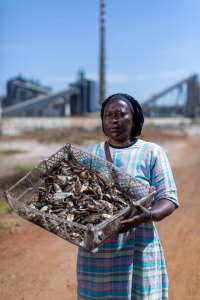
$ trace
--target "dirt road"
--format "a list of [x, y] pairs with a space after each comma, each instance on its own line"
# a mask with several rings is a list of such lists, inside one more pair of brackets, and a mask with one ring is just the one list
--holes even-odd
[[[11, 232], [4, 231], [0, 231], [0, 300], [6, 300], [72, 300], [76, 300], [76, 247], [34, 225], [21, 220], [20, 218], [14, 217], [20, 226], [14, 228]], [[200, 144], [200, 140], [195, 140], [191, 138], [176, 142], [170, 149], [170, 144], [167, 140], [165, 143], [170, 158], [172, 162], [174, 174], [177, 184], [181, 206], [173, 215], [159, 223], [158, 227], [165, 252], [168, 267], [170, 282], [170, 300], [195, 300], [200, 299], [200, 265], [199, 261], [200, 245], [199, 219], [200, 211], [199, 201], [200, 189], [200, 156], [199, 152]]]

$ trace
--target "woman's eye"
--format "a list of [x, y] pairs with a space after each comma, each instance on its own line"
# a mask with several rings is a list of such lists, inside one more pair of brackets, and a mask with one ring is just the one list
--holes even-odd
[[125, 114], [126, 113], [121, 112], [116, 115], [119, 119], [120, 118], [123, 117]]
[[112, 116], [111, 114], [105, 114], [105, 117], [109, 117], [108, 118]]
[[123, 112], [114, 112], [116, 113], [110, 112], [112, 113], [106, 113], [105, 116], [107, 118], [118, 118], [118, 119], [123, 117], [127, 114]]

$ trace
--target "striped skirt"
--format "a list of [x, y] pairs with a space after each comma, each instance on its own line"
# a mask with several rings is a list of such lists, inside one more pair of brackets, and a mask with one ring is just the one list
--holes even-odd
[[77, 292], [77, 296], [78, 300], [91, 300], [95, 299], [102, 300], [112, 300], [116, 299], [123, 300], [168, 300], [168, 280], [163, 252], [158, 235], [153, 223], [147, 223], [126, 233], [115, 235], [101, 246], [96, 253], [92, 253], [80, 248], [78, 253], [77, 266], [77, 279], [78, 283]]

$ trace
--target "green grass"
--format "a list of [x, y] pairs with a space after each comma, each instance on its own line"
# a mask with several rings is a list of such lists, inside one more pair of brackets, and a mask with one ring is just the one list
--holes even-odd
[[0, 220], [0, 230], [2, 230], [11, 229], [15, 227], [19, 227], [20, 225], [19, 221], [15, 219], [9, 218], [8, 218], [4, 220]]
[[13, 170], [13, 173], [11, 174], [0, 178], [0, 213], [3, 212], [9, 211], [9, 206], [5, 200], [5, 199], [2, 193], [8, 189], [13, 185], [19, 180], [27, 174], [33, 167], [33, 165], [31, 164], [26, 164], [24, 165], [20, 165], [16, 166]]
[[11, 155], [25, 153], [28, 151], [16, 150], [0, 150], [0, 155]]
[[12, 210], [12, 209], [8, 203], [7, 204], [6, 200], [0, 200], [0, 214], [5, 213], [11, 212]]
[[19, 174], [23, 173], [24, 175], [28, 172], [33, 169], [34, 165], [32, 164], [26, 164], [24, 165], [18, 165], [14, 167], [13, 173], [17, 174], [18, 172]]
[[14, 184], [21, 178], [26, 175], [27, 172], [31, 170], [34, 166], [31, 164], [27, 164], [23, 165], [19, 165], [14, 168], [12, 174], [5, 176], [0, 179], [0, 230], [2, 233], [5, 229], [10, 231], [14, 230], [21, 225], [20, 221], [19, 221], [10, 213], [13, 211], [12, 209], [5, 199], [3, 195], [3, 191], [5, 191]]

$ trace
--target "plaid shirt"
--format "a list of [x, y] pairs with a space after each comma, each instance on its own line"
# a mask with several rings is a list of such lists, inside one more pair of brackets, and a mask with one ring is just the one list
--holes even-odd
[[[77, 264], [77, 271], [78, 287], [77, 291], [79, 300], [86, 299], [112, 300], [116, 299], [125, 300], [164, 300], [168, 299], [168, 280], [165, 261], [161, 244], [154, 222], [148, 222], [128, 231], [126, 233], [114, 235], [101, 246], [96, 253], [91, 253], [83, 249], [79, 249]], [[161, 147], [156, 144], [148, 142], [138, 139], [136, 143], [129, 147], [120, 149], [110, 147], [111, 154], [114, 164], [118, 167], [123, 169], [132, 176], [141, 180], [149, 186], [155, 187], [156, 191], [155, 201], [162, 199], [167, 199], [173, 202], [178, 208], [178, 203], [175, 184], [169, 163], [165, 153]], [[104, 143], [90, 146], [89, 151], [93, 154], [105, 159], [104, 147]]]

